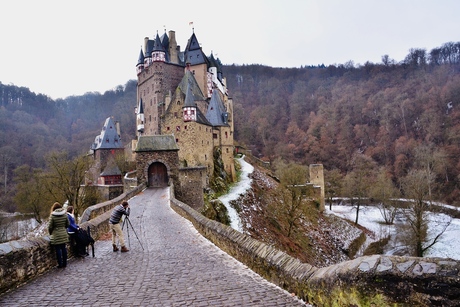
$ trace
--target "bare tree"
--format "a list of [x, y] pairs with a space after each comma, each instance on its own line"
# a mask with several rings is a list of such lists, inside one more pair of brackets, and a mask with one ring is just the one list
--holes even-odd
[[51, 196], [46, 189], [44, 182], [43, 172], [38, 169], [33, 169], [26, 164], [15, 169], [14, 173], [15, 175], [15, 180], [17, 184], [17, 191], [15, 197], [15, 201], [20, 211], [26, 213], [32, 213], [36, 221], [41, 224], [43, 219], [49, 214], [50, 203], [51, 205], [53, 200], [49, 197]]
[[337, 196], [342, 188], [342, 185], [343, 177], [339, 170], [338, 169], [334, 169], [330, 171], [326, 170], [325, 173], [325, 191], [326, 199], [328, 200], [329, 204], [329, 209], [332, 210], [332, 201], [333, 197]]
[[394, 185], [387, 171], [382, 166], [379, 170], [375, 183], [371, 186], [370, 191], [370, 195], [372, 199], [377, 205], [381, 214], [384, 219], [385, 223], [389, 225], [393, 224], [398, 210], [397, 206], [395, 204], [395, 198], [399, 196], [399, 191]]
[[307, 193], [306, 180], [307, 182], [307, 169], [301, 165], [293, 164], [289, 164], [288, 166], [278, 167], [277, 174], [280, 180], [280, 185], [270, 193], [271, 199], [268, 206], [269, 214], [275, 219], [279, 221], [282, 220], [286, 221], [287, 227], [286, 232], [286, 236], [289, 237], [297, 226], [298, 222], [304, 217], [309, 201], [306, 197]]
[[407, 232], [406, 239], [412, 252], [415, 256], [422, 257], [427, 250], [439, 241], [440, 238], [450, 224], [451, 220], [444, 222], [444, 225], [440, 231], [431, 238], [428, 238], [428, 227], [430, 202], [428, 201], [430, 197], [430, 187], [434, 178], [425, 170], [419, 170], [415, 169], [410, 171], [406, 177], [402, 179], [402, 186], [406, 197], [411, 199], [407, 207], [402, 211], [407, 223], [410, 232]]
[[95, 190], [84, 186], [86, 174], [91, 165], [91, 161], [88, 157], [84, 156], [77, 157], [73, 159], [69, 159], [67, 152], [54, 152], [47, 157], [47, 161], [49, 172], [46, 176], [45, 184], [49, 193], [54, 197], [55, 201], [63, 202], [68, 201], [68, 204], [73, 206], [75, 211], [75, 218], [78, 219], [78, 215], [87, 207], [97, 201], [97, 196]]
[[431, 202], [433, 198], [433, 192], [436, 181], [437, 174], [445, 171], [446, 167], [447, 158], [447, 154], [442, 150], [436, 148], [432, 143], [427, 145], [421, 145], [415, 148], [415, 168], [425, 171], [425, 178], [427, 186], [428, 191], [428, 195], [427, 200]]
[[360, 153], [355, 153], [352, 158], [350, 166], [352, 170], [345, 176], [344, 183], [344, 194], [349, 197], [351, 204], [356, 208], [356, 213], [355, 224], [358, 224], [360, 208], [363, 203], [369, 196], [371, 186], [375, 176], [376, 163], [369, 157]]

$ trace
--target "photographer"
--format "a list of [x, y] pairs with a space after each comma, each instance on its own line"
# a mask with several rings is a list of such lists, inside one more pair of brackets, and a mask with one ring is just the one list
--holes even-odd
[[113, 251], [115, 252], [119, 250], [116, 243], [116, 238], [118, 235], [118, 239], [121, 246], [121, 252], [127, 252], [130, 250], [125, 246], [125, 242], [121, 226], [120, 225], [120, 221], [123, 215], [129, 216], [130, 210], [128, 202], [124, 201], [123, 203], [115, 207], [112, 212], [109, 221], [109, 225], [112, 232], [112, 237]]

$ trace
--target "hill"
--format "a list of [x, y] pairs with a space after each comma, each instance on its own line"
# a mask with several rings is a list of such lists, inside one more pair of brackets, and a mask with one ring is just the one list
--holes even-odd
[[[227, 65], [222, 68], [234, 105], [234, 137], [238, 144], [250, 149], [255, 156], [272, 162], [278, 159], [305, 164], [322, 163], [327, 171], [336, 170], [343, 176], [352, 170], [354, 154], [359, 153], [370, 159], [387, 173], [396, 187], [400, 186], [400, 180], [416, 165], [420, 147], [425, 146], [437, 161], [431, 165], [434, 176], [431, 195], [434, 199], [458, 206], [460, 193], [460, 91], [460, 43], [447, 43], [428, 52], [417, 49], [411, 50], [403, 62], [397, 63], [385, 56], [380, 64], [369, 63], [359, 66], [349, 63], [337, 65], [294, 68], [276, 68], [257, 65]], [[122, 141], [127, 142], [133, 138], [135, 130], [136, 81], [132, 80], [123, 85], [104, 93], [88, 93], [54, 101], [45, 95], [32, 93], [26, 88], [0, 84], [0, 168], [2, 172], [2, 210], [15, 211], [11, 196], [14, 192], [14, 169], [22, 165], [40, 168], [44, 167], [44, 157], [52, 150], [66, 150], [74, 156], [86, 152], [108, 115], [120, 122]]]

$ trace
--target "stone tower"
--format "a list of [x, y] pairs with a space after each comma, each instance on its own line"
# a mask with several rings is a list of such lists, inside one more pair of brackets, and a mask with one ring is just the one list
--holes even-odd
[[320, 210], [322, 213], [325, 209], [325, 186], [324, 182], [323, 165], [321, 164], [311, 164], [309, 167], [310, 178], [310, 182], [314, 185], [319, 186], [321, 189], [320, 206]]

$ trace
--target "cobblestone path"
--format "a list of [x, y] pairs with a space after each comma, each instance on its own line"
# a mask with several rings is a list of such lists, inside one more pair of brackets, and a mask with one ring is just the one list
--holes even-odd
[[208, 241], [197, 232], [191, 223], [174, 212], [169, 206], [169, 189], [148, 189], [129, 200], [131, 211], [130, 221], [132, 229], [127, 222], [124, 226], [125, 238], [130, 249], [127, 253], [113, 252], [110, 240], [97, 241], [95, 245], [96, 253], [95, 258], [71, 259], [66, 269], [53, 269], [23, 286], [0, 296], [0, 306], [195, 306], [306, 306], [302, 301], [264, 279]]

